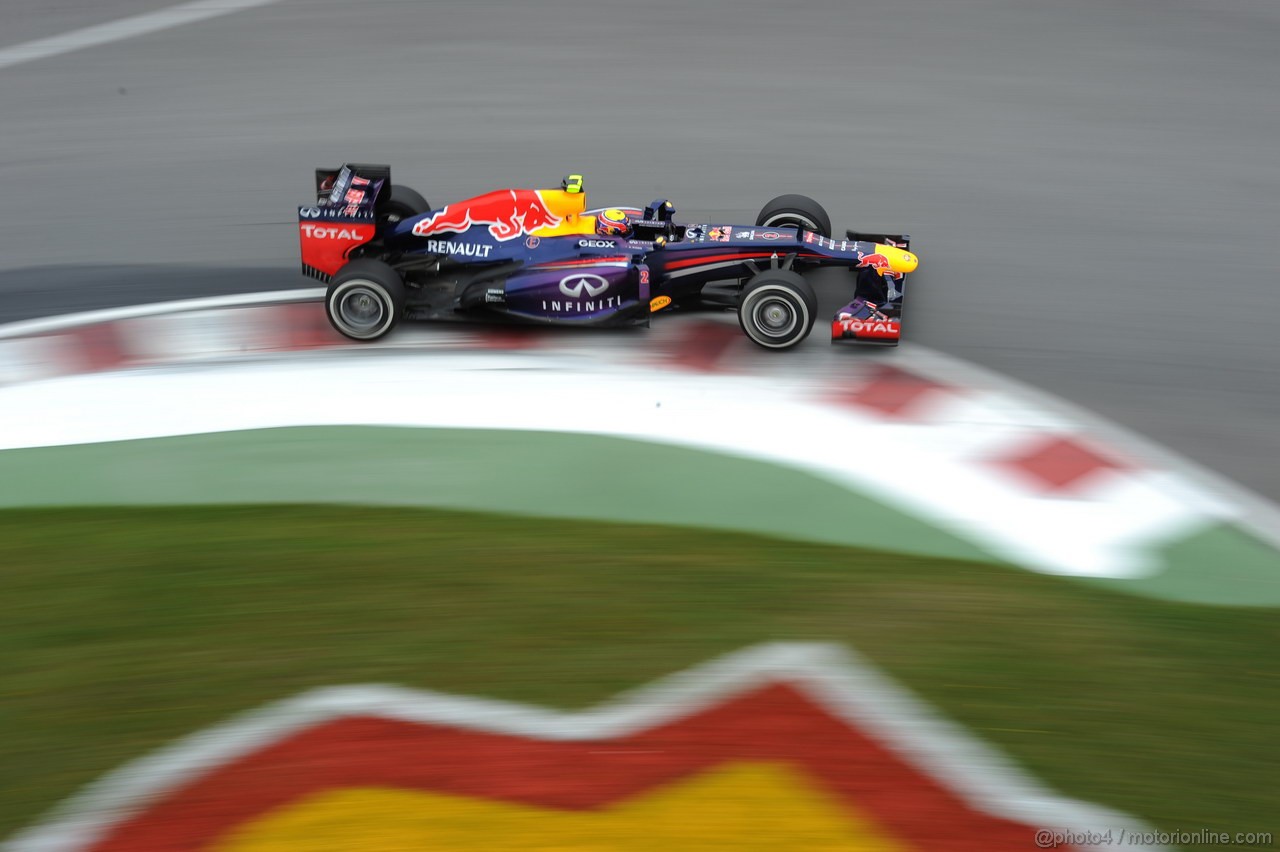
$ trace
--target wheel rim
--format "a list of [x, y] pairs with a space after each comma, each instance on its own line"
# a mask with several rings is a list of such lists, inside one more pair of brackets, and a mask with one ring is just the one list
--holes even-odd
[[354, 283], [340, 294], [334, 307], [333, 315], [337, 323], [345, 333], [355, 337], [375, 336], [386, 324], [389, 312], [388, 306], [382, 293], [371, 286], [363, 283]]
[[774, 227], [782, 225], [792, 225], [802, 227], [808, 230], [818, 232], [821, 230], [817, 223], [805, 216], [795, 213], [779, 213], [767, 218], [761, 227]]
[[772, 297], [761, 300], [752, 311], [753, 322], [762, 334], [771, 339], [784, 339], [792, 333], [798, 322], [796, 311], [790, 303], [780, 297]]

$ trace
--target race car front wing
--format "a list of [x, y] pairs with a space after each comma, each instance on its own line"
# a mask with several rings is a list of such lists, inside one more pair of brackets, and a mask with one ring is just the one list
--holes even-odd
[[[896, 346], [901, 336], [901, 317], [907, 274], [892, 270], [885, 258], [873, 254], [861, 258], [855, 270], [856, 275], [855, 294], [852, 301], [838, 310], [832, 322], [831, 337], [833, 342], [848, 340]], [[864, 233], [848, 230], [847, 239], [876, 243], [906, 250], [910, 250], [910, 236], [902, 234]]]

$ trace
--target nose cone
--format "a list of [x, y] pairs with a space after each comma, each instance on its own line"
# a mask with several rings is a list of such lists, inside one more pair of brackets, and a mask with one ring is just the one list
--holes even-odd
[[876, 250], [888, 260], [892, 271], [905, 274], [913, 272], [918, 268], [919, 260], [914, 253], [894, 247], [886, 245], [877, 244]]

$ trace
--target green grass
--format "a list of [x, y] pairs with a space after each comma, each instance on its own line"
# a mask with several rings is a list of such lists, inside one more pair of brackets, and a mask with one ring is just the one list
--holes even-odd
[[904, 684], [1064, 793], [1118, 808], [1168, 830], [1275, 831], [1280, 693], [1280, 625], [1273, 613], [1156, 602], [1000, 567], [775, 541], [734, 534], [402, 509], [258, 508], [27, 510], [0, 512], [0, 836], [6, 835], [107, 770], [180, 736], [246, 709], [323, 684], [389, 682], [560, 707], [581, 707], [718, 654], [764, 640], [835, 640], [853, 646]]

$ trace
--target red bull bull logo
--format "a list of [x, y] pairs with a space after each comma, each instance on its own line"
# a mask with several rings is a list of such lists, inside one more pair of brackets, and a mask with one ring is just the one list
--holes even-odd
[[919, 259], [915, 254], [887, 244], [876, 244], [873, 252], [865, 255], [860, 248], [857, 250], [859, 259], [858, 268], [869, 268], [873, 269], [882, 276], [886, 276], [899, 281], [908, 273], [914, 272], [918, 267]]
[[385, 850], [578, 849], [890, 850], [1027, 850], [1045, 826], [1074, 837], [1104, 826], [1143, 830], [1125, 815], [1058, 796], [888, 682], [886, 678], [835, 645], [775, 644], [748, 648], [597, 709], [574, 714], [384, 686], [337, 687], [305, 693], [188, 739], [107, 777], [57, 812], [55, 819], [17, 837], [17, 849], [153, 852], [184, 849], [249, 852], [301, 849]]
[[857, 266], [857, 268], [872, 268], [882, 276], [888, 276], [896, 280], [903, 279], [903, 274], [898, 272], [893, 271], [890, 260], [882, 254], [876, 253], [863, 256]]
[[429, 236], [441, 233], [465, 231], [475, 225], [488, 225], [488, 231], [497, 240], [504, 241], [542, 229], [559, 225], [563, 219], [553, 213], [539, 190], [508, 189], [496, 191], [462, 202], [449, 205], [414, 225], [413, 234], [419, 236]]

